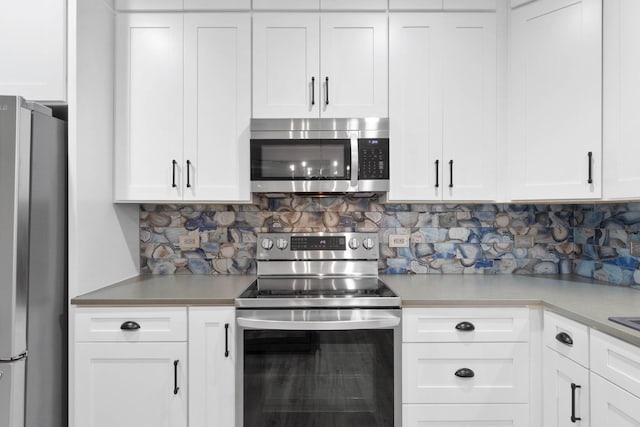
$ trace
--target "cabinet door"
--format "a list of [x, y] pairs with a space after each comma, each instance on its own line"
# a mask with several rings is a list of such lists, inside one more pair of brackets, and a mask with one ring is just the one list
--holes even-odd
[[386, 14], [376, 13], [341, 13], [331, 14], [321, 14], [321, 77], [322, 85], [321, 116], [326, 117], [388, 117], [388, 29]]
[[249, 182], [249, 132], [251, 96], [250, 66], [251, 60], [250, 16], [246, 14], [184, 14], [185, 43], [184, 71], [185, 75], [184, 94], [184, 164], [184, 200], [233, 201], [246, 201], [250, 199]]
[[637, 23], [640, 18], [640, 3], [636, 0], [608, 0], [604, 2], [604, 97], [603, 101], [604, 133], [604, 198], [640, 198], [640, 170], [636, 161], [640, 155], [640, 146], [637, 142], [640, 138], [640, 56], [636, 53], [640, 52], [640, 27]]
[[22, 0], [20, 1], [3, 1], [0, 19], [0, 52], [2, 52], [2, 67], [0, 67], [0, 93], [4, 95], [20, 95], [30, 100], [47, 101], [66, 101], [66, 0]]
[[116, 107], [115, 176], [115, 201], [128, 201], [181, 200], [183, 185], [181, 174], [183, 163], [183, 19], [181, 14], [120, 14], [117, 19], [116, 60]]
[[236, 358], [235, 349], [235, 312], [233, 308], [189, 308], [189, 361], [190, 371], [189, 375], [190, 393], [189, 416], [191, 425], [206, 427], [235, 425], [235, 365]]
[[253, 20], [253, 118], [306, 118], [319, 116], [320, 97], [319, 88], [319, 20], [317, 14], [287, 13], [255, 13]]
[[[558, 427], [563, 426], [588, 427], [590, 423], [589, 414], [589, 371], [585, 368], [545, 346], [544, 353], [543, 378], [544, 402], [543, 413], [545, 427]], [[572, 415], [576, 416], [576, 421], [572, 422]], [[571, 396], [575, 396], [575, 407]], [[579, 386], [574, 391], [572, 386]]]
[[442, 96], [443, 14], [396, 13], [390, 15], [389, 93], [390, 138], [393, 142], [390, 147], [390, 188], [389, 199], [399, 201], [416, 201], [441, 200], [443, 187], [442, 176], [443, 163], [442, 152]]
[[594, 373], [591, 373], [591, 413], [593, 426], [630, 427], [636, 427], [640, 426], [640, 398], [618, 387]]
[[442, 179], [444, 200], [494, 200], [496, 196], [497, 150], [497, 98], [496, 15], [492, 13], [454, 14], [445, 14], [443, 73], [443, 134]]
[[185, 380], [187, 371], [187, 354], [186, 343], [76, 343], [75, 362], [75, 425], [86, 427], [187, 427], [187, 384]]
[[539, 0], [514, 10], [511, 14], [511, 97], [509, 141], [509, 162], [512, 199], [585, 199], [601, 197], [601, 163], [602, 39], [602, 2], [598, 0]]

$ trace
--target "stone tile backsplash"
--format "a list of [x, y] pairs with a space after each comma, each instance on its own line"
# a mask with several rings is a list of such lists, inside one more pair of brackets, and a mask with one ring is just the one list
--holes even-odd
[[[375, 198], [342, 197], [328, 198], [292, 197], [278, 199], [257, 197], [255, 205], [140, 205], [140, 251], [142, 272], [156, 274], [238, 274], [255, 271], [256, 232], [270, 232], [365, 231], [378, 233], [380, 238], [379, 272], [395, 274], [565, 274], [574, 273], [619, 285], [640, 285], [639, 257], [631, 256], [630, 241], [640, 241], [640, 203], [572, 205], [465, 204], [382, 204]], [[410, 246], [406, 248], [389, 248], [388, 241], [391, 234], [410, 234]], [[199, 235], [199, 248], [181, 249], [180, 235]], [[534, 245], [529, 248], [515, 248], [515, 236], [531, 236]]]

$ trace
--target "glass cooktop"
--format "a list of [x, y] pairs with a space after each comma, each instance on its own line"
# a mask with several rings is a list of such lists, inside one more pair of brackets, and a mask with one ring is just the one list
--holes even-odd
[[326, 277], [291, 277], [273, 278], [259, 278], [250, 285], [236, 300], [236, 307], [293, 307], [297, 306], [316, 307], [400, 307], [400, 299], [387, 285], [376, 277], [340, 277], [336, 278]]

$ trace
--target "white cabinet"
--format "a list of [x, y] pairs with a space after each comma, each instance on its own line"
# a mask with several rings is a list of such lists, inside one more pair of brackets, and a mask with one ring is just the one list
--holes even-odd
[[595, 330], [591, 329], [590, 333], [591, 343], [590, 347], [591, 369], [591, 414], [593, 426], [640, 427], [640, 349], [632, 345]]
[[191, 426], [235, 426], [235, 348], [235, 311], [233, 307], [176, 307], [156, 308], [142, 307], [124, 308], [106, 307], [102, 308], [78, 308], [74, 315], [75, 343], [74, 402], [76, 426], [97, 427], [127, 426], [134, 427], [187, 427], [187, 416]]
[[530, 361], [528, 308], [421, 308], [403, 309], [402, 379], [403, 427], [445, 424], [449, 426], [492, 425], [529, 426]]
[[589, 331], [587, 326], [581, 324], [554, 313], [545, 310], [543, 338], [544, 342], [543, 357], [543, 413], [544, 425], [549, 427], [574, 426], [586, 427], [590, 426], [589, 393], [590, 388], [589, 375]]
[[313, 14], [291, 13], [260, 13], [254, 15], [253, 30], [253, 118], [360, 117], [386, 117], [388, 113], [387, 98], [387, 19], [384, 13], [341, 13]]
[[389, 111], [392, 143], [390, 157], [391, 190], [388, 199], [401, 201], [440, 200], [492, 200], [496, 198], [497, 142], [497, 42], [495, 13], [393, 13], [390, 18], [390, 88]]
[[250, 19], [248, 14], [213, 14], [142, 13], [119, 15], [117, 23], [115, 194], [115, 201], [246, 201], [250, 198], [248, 152], [250, 109]]
[[620, 388], [596, 374], [591, 372], [591, 406], [592, 426], [635, 427], [640, 426], [640, 397], [634, 395]]
[[184, 200], [191, 201], [246, 201], [250, 200], [249, 145], [249, 128], [251, 113], [250, 20], [247, 14], [184, 14], [184, 160], [187, 167], [187, 184], [184, 188]]
[[200, 427], [235, 426], [235, 363], [237, 359], [235, 353], [235, 312], [233, 308], [221, 307], [217, 308], [205, 307], [190, 307], [189, 312], [189, 384], [190, 390], [189, 413], [190, 425]]
[[538, 0], [511, 11], [510, 70], [509, 162], [510, 199], [589, 199], [600, 198], [602, 194], [601, 170], [602, 158], [601, 132], [602, 128], [602, 2], [598, 0]]
[[155, 427], [160, 426], [187, 427], [187, 371], [186, 308], [153, 309], [137, 308], [133, 310], [104, 308], [100, 309], [78, 309], [75, 321], [76, 330], [81, 331], [75, 342], [74, 391], [75, 425], [85, 427], [106, 427], [117, 426]]
[[544, 352], [543, 371], [543, 397], [544, 427], [550, 427], [573, 426], [586, 427], [590, 426], [589, 393], [589, 370], [568, 358], [545, 346]]
[[604, 25], [603, 68], [604, 77], [603, 106], [604, 199], [627, 199], [640, 197], [640, 169], [635, 161], [640, 155], [640, 91], [640, 57], [636, 54], [640, 49], [640, 28], [637, 24], [640, 17], [640, 3], [636, 0], [608, 0], [603, 2]]
[[66, 34], [66, 0], [23, 0], [21, 1], [3, 1], [0, 22], [0, 52], [2, 52], [2, 67], [0, 67], [0, 93], [4, 95], [20, 95], [30, 100], [45, 101], [67, 101], [66, 80], [67, 39]]

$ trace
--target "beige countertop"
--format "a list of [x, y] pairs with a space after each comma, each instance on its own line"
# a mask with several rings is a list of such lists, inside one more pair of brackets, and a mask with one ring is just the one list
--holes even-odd
[[[564, 276], [470, 275], [387, 275], [380, 277], [401, 297], [403, 307], [454, 306], [501, 306], [534, 305], [543, 307], [640, 347], [640, 332], [607, 320], [611, 316], [640, 316], [640, 290], [601, 284], [587, 279]], [[235, 298], [255, 279], [255, 275], [201, 276], [194, 275], [162, 276], [142, 275], [72, 299], [71, 303], [79, 306], [166, 305], [233, 305]]]

